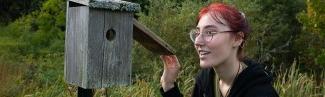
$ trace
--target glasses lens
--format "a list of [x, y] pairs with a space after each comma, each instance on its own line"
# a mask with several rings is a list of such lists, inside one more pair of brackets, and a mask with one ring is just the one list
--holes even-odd
[[191, 41], [194, 42], [195, 42], [196, 36], [197, 38], [196, 34], [196, 30], [191, 30], [189, 34], [190, 36]]
[[205, 35], [204, 38], [206, 42], [208, 42], [212, 40], [213, 36], [212, 34], [203, 34]]

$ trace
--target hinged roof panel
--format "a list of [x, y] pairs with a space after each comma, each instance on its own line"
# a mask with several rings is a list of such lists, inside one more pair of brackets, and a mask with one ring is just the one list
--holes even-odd
[[125, 1], [119, 0], [68, 0], [70, 1], [84, 5], [94, 8], [98, 8], [109, 9], [115, 11], [122, 11], [133, 12], [137, 12], [141, 10], [139, 9], [141, 9], [139, 4]]

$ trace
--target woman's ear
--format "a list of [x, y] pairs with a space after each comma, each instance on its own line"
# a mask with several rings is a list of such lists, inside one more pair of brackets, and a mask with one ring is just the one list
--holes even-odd
[[233, 45], [234, 49], [236, 47], [238, 47], [243, 43], [244, 39], [244, 33], [243, 32], [239, 32], [235, 34], [235, 40]]

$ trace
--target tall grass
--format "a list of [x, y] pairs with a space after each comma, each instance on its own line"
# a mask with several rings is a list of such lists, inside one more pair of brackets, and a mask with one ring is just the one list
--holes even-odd
[[[8, 91], [1, 91], [2, 94], [0, 96], [4, 97], [8, 96], [16, 96], [39, 97], [70, 97], [76, 96], [76, 86], [68, 86], [63, 79], [63, 69], [41, 70], [45, 68], [50, 68], [55, 65], [56, 66], [63, 66], [63, 64], [58, 64], [52, 61], [43, 61], [49, 59], [53, 60], [54, 57], [48, 57], [39, 62], [42, 64], [53, 65], [49, 67], [40, 68], [36, 68], [34, 73], [28, 73], [28, 70], [24, 72], [28, 77], [28, 74], [32, 74], [33, 78], [29, 79], [22, 77], [13, 81], [6, 81], [0, 79], [1, 83], [6, 82], [8, 83], [4, 85], [11, 85], [9, 86], [3, 86]], [[310, 74], [301, 72], [296, 63], [293, 63], [291, 67], [282, 72], [280, 71], [276, 73], [277, 77], [275, 79], [274, 86], [281, 97], [325, 97], [325, 85], [324, 81], [320, 81], [317, 85], [314, 75], [318, 74], [322, 74], [324, 76], [325, 72], [315, 73]], [[135, 74], [134, 81], [132, 85], [126, 86], [116, 86], [108, 88], [104, 91], [100, 89], [96, 89], [95, 97], [100, 97], [103, 95], [110, 97], [160, 97], [159, 90], [160, 86], [159, 84], [159, 80], [161, 69], [158, 65], [161, 65], [160, 62], [153, 62], [157, 68], [152, 68], [154, 72], [150, 72]], [[188, 97], [190, 96], [193, 86], [194, 82], [193, 77], [194, 79], [195, 72], [191, 73], [186, 72], [193, 70], [194, 67], [183, 67], [178, 81], [179, 83], [180, 89], [185, 96]], [[7, 67], [2, 66], [0, 69], [3, 70], [10, 68], [13, 69], [9, 64]], [[10, 75], [13, 77], [17, 77], [17, 75]], [[51, 76], [51, 78], [47, 78], [46, 76]], [[140, 77], [141, 76], [146, 76], [146, 78]], [[47, 75], [49, 74], [56, 74], [54, 75]], [[56, 62], [63, 61], [61, 60]]]
[[309, 74], [300, 72], [300, 70], [297, 66], [297, 64], [295, 61], [290, 68], [284, 71], [280, 71], [276, 74], [278, 75], [275, 81], [274, 85], [281, 97], [325, 97], [325, 84], [324, 79], [321, 80], [320, 83], [317, 83], [315, 76], [316, 74], [320, 74], [322, 76], [321, 78], [325, 78], [324, 73], [325, 75], [325, 71], [324, 71], [317, 73], [313, 73]]

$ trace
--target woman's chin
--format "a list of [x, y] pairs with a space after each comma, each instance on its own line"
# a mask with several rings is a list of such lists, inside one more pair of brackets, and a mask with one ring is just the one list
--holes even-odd
[[200, 67], [203, 68], [209, 68], [218, 66], [218, 64], [220, 64], [219, 60], [208, 60], [210, 61], [204, 60], [200, 60]]
[[213, 63], [209, 63], [204, 61], [200, 61], [200, 67], [203, 68], [208, 68], [213, 67], [212, 64]]

